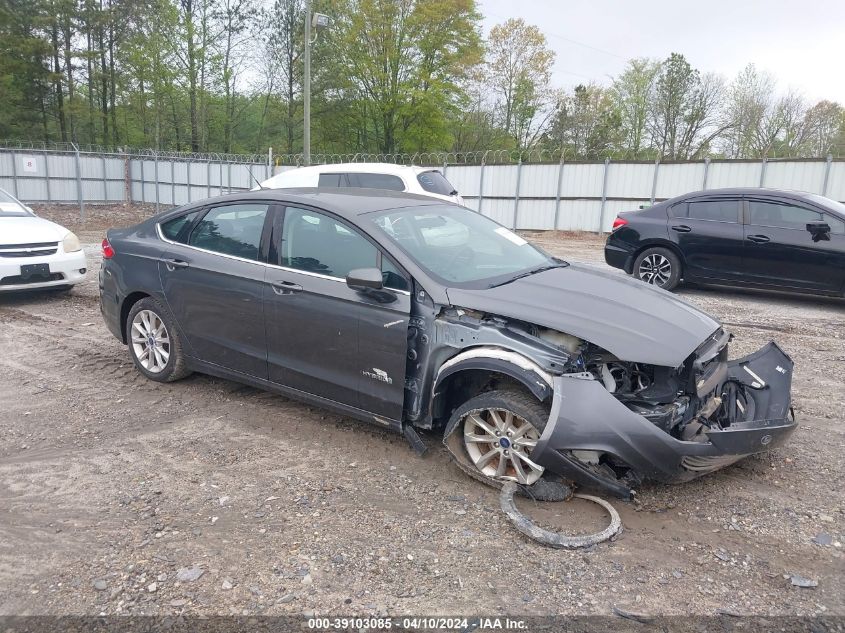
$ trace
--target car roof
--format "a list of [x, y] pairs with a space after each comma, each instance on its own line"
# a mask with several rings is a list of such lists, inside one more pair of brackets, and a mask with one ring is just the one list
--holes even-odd
[[731, 188], [710, 189], [686, 193], [667, 200], [666, 202], [680, 201], [696, 197], [723, 196], [754, 196], [767, 195], [794, 198], [807, 198], [812, 194], [803, 191], [761, 187], [737, 187]]
[[412, 165], [401, 165], [389, 163], [334, 163], [294, 168], [279, 173], [290, 173], [295, 171], [298, 173], [315, 173], [319, 174], [344, 172], [345, 173], [375, 173], [393, 175], [406, 175], [410, 170], [414, 175], [422, 172], [436, 170], [436, 167], [423, 167]]
[[279, 202], [294, 205], [298, 204], [320, 208], [342, 217], [351, 219], [368, 213], [407, 207], [442, 205], [458, 206], [443, 200], [436, 200], [428, 196], [387, 190], [360, 188], [312, 188], [263, 189], [241, 192], [202, 200], [179, 208], [180, 212], [201, 207], [229, 202], [257, 200]]

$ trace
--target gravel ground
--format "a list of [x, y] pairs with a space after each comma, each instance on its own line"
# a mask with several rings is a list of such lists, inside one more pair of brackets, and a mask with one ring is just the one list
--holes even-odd
[[[736, 335], [731, 355], [742, 355], [774, 339], [795, 359], [794, 398], [801, 425], [788, 445], [680, 487], [645, 484], [637, 504], [614, 501], [626, 529], [616, 540], [581, 552], [554, 551], [524, 539], [498, 509], [497, 493], [462, 475], [433, 436], [426, 437], [433, 450], [419, 459], [400, 437], [278, 396], [200, 374], [167, 386], [147, 381], [135, 371], [124, 348], [106, 331], [97, 306], [98, 245], [107, 226], [129, 223], [151, 213], [152, 209], [88, 207], [88, 222], [73, 222], [77, 209], [54, 207], [37, 210], [79, 232], [90, 260], [89, 279], [68, 294], [37, 293], [0, 296], [0, 557], [0, 614], [509, 614], [613, 614], [614, 609], [644, 614], [845, 614], [842, 543], [845, 538], [842, 417], [845, 410], [845, 304], [841, 301], [719, 289], [685, 288], [680, 295], [723, 320]], [[560, 504], [519, 503], [540, 522], [573, 533], [599, 530], [606, 521], [598, 508], [577, 500]], [[526, 234], [557, 255], [602, 266], [601, 239], [594, 235]], [[792, 586], [792, 575], [818, 582], [814, 589]]]

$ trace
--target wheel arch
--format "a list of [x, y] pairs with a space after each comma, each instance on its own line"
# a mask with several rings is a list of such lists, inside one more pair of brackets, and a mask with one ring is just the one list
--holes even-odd
[[443, 363], [437, 373], [433, 384], [431, 408], [433, 420], [438, 421], [448, 420], [453, 410], [472, 397], [484, 391], [500, 388], [506, 384], [526, 391], [540, 402], [550, 402], [553, 393], [551, 376], [528, 358], [516, 352], [499, 348], [487, 347], [478, 347], [465, 350]]
[[681, 249], [673, 241], [657, 238], [652, 238], [637, 247], [631, 254], [628, 261], [628, 266], [631, 270], [626, 270], [626, 273], [633, 274], [633, 269], [636, 259], [645, 251], [651, 248], [665, 248], [673, 252], [680, 260], [682, 268], [681, 272], [682, 274], [686, 271], [687, 265], [684, 255]]
[[139, 301], [143, 299], [152, 296], [148, 293], [140, 291], [129, 293], [122, 301], [120, 308], [120, 327], [121, 339], [124, 344], [127, 344], [127, 338], [126, 323], [129, 313], [134, 305]]

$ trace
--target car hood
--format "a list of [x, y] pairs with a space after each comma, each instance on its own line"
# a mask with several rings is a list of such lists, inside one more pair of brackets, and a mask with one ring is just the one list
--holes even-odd
[[494, 288], [479, 290], [448, 288], [447, 293], [452, 305], [520, 320], [573, 335], [599, 346], [623, 360], [678, 368], [719, 326], [719, 322], [670, 293], [640, 281], [575, 264], [541, 272]]
[[61, 241], [69, 231], [57, 224], [42, 218], [32, 216], [18, 217], [0, 217], [0, 245], [5, 245]]

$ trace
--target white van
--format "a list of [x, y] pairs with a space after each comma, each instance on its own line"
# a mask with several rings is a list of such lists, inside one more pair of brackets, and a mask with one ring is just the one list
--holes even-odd
[[349, 187], [383, 189], [413, 193], [449, 201], [464, 206], [463, 200], [454, 187], [439, 170], [429, 167], [394, 165], [387, 163], [346, 163], [312, 166], [286, 170], [262, 182], [260, 187], [273, 189], [308, 187]]

